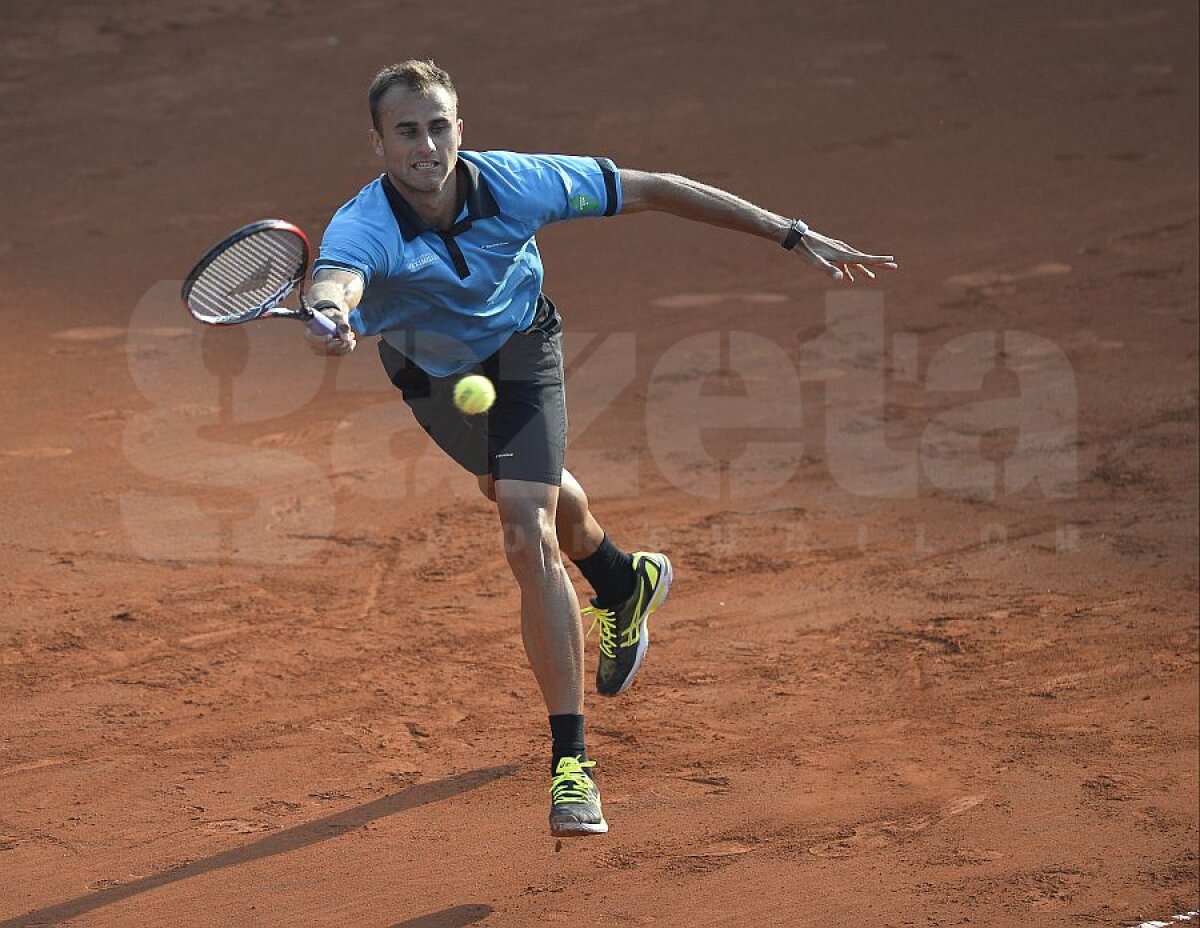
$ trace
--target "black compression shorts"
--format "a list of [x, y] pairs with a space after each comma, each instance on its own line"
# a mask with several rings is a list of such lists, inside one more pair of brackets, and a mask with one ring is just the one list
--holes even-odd
[[[451, 458], [475, 476], [491, 475], [496, 479], [514, 479], [560, 486], [566, 446], [567, 424], [563, 367], [561, 320], [553, 303], [542, 294], [533, 325], [513, 335], [496, 352], [471, 369], [445, 378], [432, 377], [382, 337], [378, 343], [381, 359], [391, 382], [398, 388], [420, 425]], [[466, 416], [453, 403], [453, 389], [460, 377], [479, 372], [493, 381], [498, 397], [488, 413]]]

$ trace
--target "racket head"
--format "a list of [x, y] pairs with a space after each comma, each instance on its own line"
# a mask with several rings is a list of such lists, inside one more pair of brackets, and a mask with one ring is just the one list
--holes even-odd
[[184, 281], [181, 296], [185, 307], [197, 321], [213, 325], [239, 324], [259, 318], [277, 307], [306, 275], [310, 254], [309, 242], [303, 231], [292, 223], [277, 219], [265, 219], [243, 226], [215, 245], [200, 259]]

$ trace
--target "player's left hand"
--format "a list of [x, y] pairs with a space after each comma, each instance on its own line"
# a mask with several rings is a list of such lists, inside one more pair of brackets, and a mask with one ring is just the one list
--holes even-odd
[[894, 256], [867, 254], [842, 241], [830, 238], [809, 228], [792, 251], [815, 267], [824, 271], [835, 280], [847, 278], [853, 283], [856, 272], [873, 280], [877, 276], [872, 268], [898, 269]]

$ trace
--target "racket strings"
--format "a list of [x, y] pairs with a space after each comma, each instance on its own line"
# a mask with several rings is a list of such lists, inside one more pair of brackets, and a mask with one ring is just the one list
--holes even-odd
[[307, 249], [303, 240], [291, 232], [272, 229], [250, 235], [234, 243], [213, 258], [194, 280], [187, 298], [188, 307], [196, 317], [206, 322], [231, 323], [254, 318], [279, 302], [295, 284], [307, 261]]

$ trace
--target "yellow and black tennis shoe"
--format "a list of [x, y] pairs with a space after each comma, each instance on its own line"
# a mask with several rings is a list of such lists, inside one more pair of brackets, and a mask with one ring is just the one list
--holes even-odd
[[615, 696], [625, 691], [632, 684], [645, 656], [648, 644], [648, 617], [665, 602], [672, 580], [672, 566], [665, 554], [638, 552], [632, 555], [636, 586], [634, 591], [624, 603], [615, 608], [602, 608], [596, 603], [580, 611], [594, 619], [593, 628], [599, 628], [600, 655], [596, 679], [597, 690], [602, 695]]
[[586, 771], [596, 765], [594, 761], [581, 762], [577, 757], [565, 756], [559, 760], [550, 786], [551, 804], [549, 819], [551, 834], [557, 837], [567, 837], [608, 832], [608, 826], [603, 816], [598, 788]]

